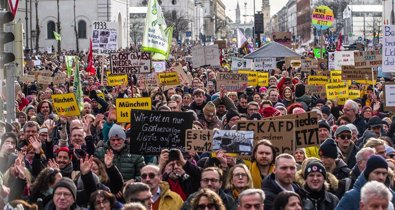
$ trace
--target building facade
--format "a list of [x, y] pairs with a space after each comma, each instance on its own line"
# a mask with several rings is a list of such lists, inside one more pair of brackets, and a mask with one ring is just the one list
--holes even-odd
[[270, 35], [270, 28], [269, 26], [271, 21], [270, 6], [270, 1], [268, 0], [262, 0], [262, 10], [264, 26], [264, 30], [266, 35]]
[[311, 1], [309, 0], [298, 0], [296, 1], [297, 7], [297, 38], [299, 39], [300, 43], [303, 43], [310, 42], [312, 38], [312, 27], [311, 20], [312, 22], [311, 16], [312, 12], [311, 7]]

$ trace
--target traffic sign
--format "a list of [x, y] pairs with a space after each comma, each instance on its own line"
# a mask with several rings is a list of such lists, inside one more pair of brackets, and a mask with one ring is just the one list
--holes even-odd
[[15, 18], [16, 15], [17, 9], [18, 8], [19, 0], [8, 0], [10, 10]]

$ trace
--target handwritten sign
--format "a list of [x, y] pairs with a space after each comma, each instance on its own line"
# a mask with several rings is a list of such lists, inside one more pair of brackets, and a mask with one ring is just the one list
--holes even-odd
[[166, 112], [154, 111], [132, 110], [131, 125], [132, 123], [131, 132], [131, 141], [130, 150], [132, 154], [153, 155], [159, 155], [163, 149], [177, 148], [184, 152], [186, 130], [192, 128], [193, 116], [191, 112]]
[[[372, 70], [369, 68], [361, 68], [357, 69], [353, 66], [342, 66], [342, 80], [372, 80]], [[373, 75], [376, 80], [377, 75], [377, 71], [373, 72], [374, 75]]]
[[395, 63], [395, 25], [384, 25], [384, 29], [383, 31], [384, 35], [383, 40], [383, 49], [382, 47], [383, 54], [382, 59], [383, 57], [382, 66], [382, 72], [386, 73], [389, 72], [395, 72], [395, 67], [394, 69]]
[[151, 68], [150, 54], [146, 52], [130, 52], [128, 53], [112, 53], [110, 57], [111, 69], [112, 74], [127, 74], [146, 73], [151, 73], [150, 66]]
[[332, 27], [333, 22], [334, 20], [334, 16], [333, 12], [329, 7], [324, 5], [320, 5], [314, 9], [312, 16], [312, 24], [316, 29], [321, 30], [325, 30], [331, 27]]
[[217, 75], [217, 90], [219, 90], [222, 86], [228, 91], [243, 92], [246, 88], [248, 85], [248, 75], [246, 74], [229, 73], [223, 72], [219, 72]]
[[232, 57], [232, 63], [231, 68], [232, 72], [233, 70], [250, 69], [254, 68], [253, 67], [253, 60], [249, 59], [240, 58], [236, 57]]
[[207, 65], [216, 66], [220, 66], [220, 55], [218, 47], [218, 45], [214, 44], [216, 45], [204, 46], [196, 46], [192, 48], [192, 60], [193, 66], [194, 68]]
[[108, 83], [108, 86], [113, 86], [111, 87], [125, 85], [128, 83], [128, 77], [125, 73], [124, 75], [109, 75], [107, 79]]
[[253, 69], [256, 70], [261, 70], [268, 71], [274, 69], [276, 69], [276, 58], [254, 58], [254, 65]]
[[53, 78], [53, 84], [55, 85], [64, 84], [66, 80], [66, 76], [64, 75], [58, 75], [54, 77]]
[[240, 74], [244, 74], [248, 75], [248, 85], [251, 86], [257, 86], [258, 84], [257, 76], [257, 72], [256, 71], [248, 70], [239, 70], [238, 73]]
[[334, 60], [335, 70], [341, 70], [342, 68], [342, 66], [353, 66], [354, 64], [354, 52], [352, 51], [336, 51], [335, 54]]
[[382, 54], [381, 50], [372, 50], [368, 51], [356, 51], [354, 52], [354, 56], [355, 68], [372, 68], [377, 67], [382, 65]]
[[308, 85], [326, 85], [324, 84], [328, 83], [328, 77], [326, 76], [308, 76]]
[[150, 110], [152, 109], [151, 98], [149, 97], [145, 97], [143, 98], [117, 98], [116, 101], [116, 106], [117, 122], [126, 123], [130, 122], [131, 116], [131, 111], [132, 109], [137, 110]]
[[38, 75], [37, 79], [37, 83], [40, 84], [49, 85], [51, 84], [53, 80], [52, 81], [52, 77], [40, 75]]
[[305, 90], [306, 95], [312, 96], [315, 95], [320, 95], [326, 97], [325, 86], [323, 85], [307, 85]]
[[68, 93], [66, 94], [56, 94], [51, 96], [53, 101], [54, 108], [56, 112], [59, 116], [78, 116], [80, 115], [80, 111], [78, 106], [77, 103], [74, 93]]
[[302, 71], [309, 71], [313, 69], [314, 70], [318, 70], [319, 66], [318, 68], [318, 60], [309, 58], [305, 58], [307, 59], [302, 59], [301, 68], [302, 66]]
[[211, 152], [212, 150], [213, 131], [211, 130], [199, 130], [187, 129], [186, 131], [185, 138], [186, 136], [185, 143], [185, 150], [189, 151], [204, 152]]
[[213, 151], [223, 150], [227, 153], [234, 153], [242, 155], [250, 155], [252, 154], [253, 144], [253, 140], [254, 132], [252, 131], [246, 131], [226, 130], [216, 130], [214, 133], [213, 139], [212, 146]]
[[327, 84], [326, 85], [326, 90], [327, 98], [330, 99], [344, 98], [348, 98], [348, 88], [346, 83], [329, 83]]
[[180, 84], [180, 81], [177, 72], [162, 72], [157, 74], [160, 84], [165, 85], [176, 85]]

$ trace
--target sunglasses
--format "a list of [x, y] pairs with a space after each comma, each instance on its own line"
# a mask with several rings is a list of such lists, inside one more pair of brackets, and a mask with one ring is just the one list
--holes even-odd
[[211, 209], [215, 209], [216, 207], [217, 206], [213, 203], [208, 203], [210, 204], [205, 205], [207, 204], [199, 204], [197, 207], [197, 209], [201, 210], [205, 210], [206, 208]]
[[154, 173], [149, 173], [147, 174], [141, 174], [141, 178], [145, 180], [145, 178], [146, 180], [148, 176], [150, 179], [154, 179], [156, 176], [156, 174]]
[[390, 158], [394, 158], [395, 156], [395, 154], [388, 154], [387, 156]]
[[343, 140], [347, 139], [351, 139], [353, 137], [350, 135], [339, 135], [338, 137]]

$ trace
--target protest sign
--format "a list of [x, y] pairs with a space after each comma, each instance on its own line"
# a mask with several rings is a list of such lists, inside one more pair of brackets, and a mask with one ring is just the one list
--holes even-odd
[[217, 83], [217, 90], [220, 90], [221, 87], [223, 87], [228, 91], [242, 92], [247, 88], [248, 84], [248, 75], [246, 74], [229, 73], [223, 72], [219, 72], [217, 75], [216, 79]]
[[192, 128], [193, 114], [189, 112], [166, 112], [154, 111], [132, 110], [131, 123], [131, 139], [130, 150], [132, 154], [151, 155], [159, 155], [163, 149], [177, 148], [184, 152], [186, 130]]
[[382, 65], [382, 54], [381, 50], [372, 50], [368, 51], [355, 51], [354, 54], [354, 58], [355, 68], [372, 68], [377, 67]]
[[114, 22], [113, 22], [94, 21], [92, 25], [92, 49], [94, 53], [98, 54], [105, 54], [109, 53], [114, 52], [118, 49], [117, 43], [118, 33], [117, 35], [118, 29], [118, 23]]
[[68, 93], [66, 94], [57, 94], [50, 96], [52, 97], [54, 109], [59, 116], [67, 116], [65, 117], [72, 116], [78, 116], [80, 115], [80, 111], [74, 93]]
[[326, 76], [308, 76], [308, 85], [326, 85], [324, 84], [328, 83], [328, 77]]
[[292, 68], [300, 68], [301, 66], [301, 60], [291, 60], [290, 65]]
[[320, 59], [322, 58], [318, 59], [318, 69], [322, 71], [324, 71], [328, 70], [328, 63], [327, 59]]
[[159, 81], [160, 84], [165, 85], [179, 85], [180, 83], [180, 81], [177, 72], [162, 72], [157, 74]]
[[318, 68], [318, 60], [309, 58], [305, 58], [307, 59], [302, 59], [301, 61], [301, 65], [302, 71], [309, 72], [311, 70], [318, 70], [319, 66]]
[[155, 72], [162, 72], [166, 70], [166, 61], [152, 61], [152, 67], [154, 68]]
[[56, 85], [62, 84], [65, 83], [66, 79], [66, 76], [64, 75], [57, 75], [52, 78], [53, 80], [53, 84]]
[[128, 77], [125, 73], [124, 75], [109, 75], [107, 79], [108, 83], [108, 86], [112, 86], [112, 87], [116, 86], [127, 85], [128, 83]]
[[24, 76], [20, 76], [19, 80], [26, 84], [31, 83], [35, 81], [35, 77], [31, 75], [22, 75]]
[[240, 58], [236, 57], [232, 57], [232, 62], [231, 69], [232, 71], [236, 70], [247, 69], [252, 69], [254, 64], [253, 60], [249, 59]]
[[247, 74], [248, 76], [248, 86], [257, 86], [258, 84], [257, 76], [257, 72], [256, 71], [248, 70], [238, 70], [238, 73], [241, 74]]
[[131, 110], [150, 110], [152, 109], [151, 98], [149, 97], [145, 97], [143, 98], [117, 98], [116, 101], [116, 106], [117, 122], [126, 123], [130, 122], [131, 116]]
[[332, 70], [334, 71], [330, 71], [330, 82], [333, 83], [337, 83], [342, 82], [342, 71], [338, 70]]
[[218, 48], [221, 49], [226, 49], [226, 40], [216, 40], [215, 39], [214, 44], [218, 45]]
[[384, 88], [384, 110], [387, 111], [395, 111], [395, 83], [389, 83], [385, 84], [383, 90]]
[[276, 58], [254, 58], [253, 62], [254, 64], [253, 70], [261, 70], [268, 71], [276, 68]]
[[341, 70], [343, 65], [352, 66], [354, 65], [354, 52], [352, 51], [336, 51], [335, 53], [334, 60], [335, 70]]
[[328, 52], [328, 70], [335, 70], [336, 66], [335, 65], [335, 53], [333, 52]]
[[315, 95], [320, 95], [326, 97], [325, 86], [323, 85], [307, 85], [305, 90], [306, 95], [312, 96]]
[[223, 150], [227, 153], [235, 153], [241, 155], [245, 155], [250, 156], [252, 153], [253, 148], [254, 132], [252, 131], [248, 131], [226, 130], [216, 130], [213, 135], [212, 148], [213, 151]]
[[146, 73], [150, 73], [151, 71], [151, 66], [150, 53], [144, 52], [132, 52], [126, 53], [120, 52], [122, 53], [112, 53], [110, 57], [111, 70], [112, 74], [127, 74]]
[[185, 73], [181, 64], [182, 63], [175, 62], [177, 63], [174, 63], [172, 67], [171, 67], [169, 71], [172, 71], [177, 72], [178, 76], [180, 80], [180, 83], [185, 84], [187, 83], [190, 84], [192, 83], [192, 76]]
[[291, 61], [294, 60], [301, 60], [301, 57], [299, 56], [292, 56], [290, 57], [285, 57], [285, 62], [286, 68], [287, 68], [291, 67]]
[[394, 69], [395, 63], [395, 25], [384, 25], [384, 29], [383, 31], [384, 35], [383, 40], [383, 44], [382, 53], [383, 51], [382, 60], [383, 58], [382, 65], [382, 72], [386, 73], [389, 72], [395, 72], [395, 67]]
[[269, 84], [269, 73], [267, 72], [258, 72], [257, 75], [258, 85], [262, 87], [263, 86], [268, 86]]
[[351, 100], [355, 99], [360, 98], [361, 92], [360, 90], [349, 90], [349, 99], [353, 99]]
[[208, 46], [196, 46], [192, 48], [192, 59], [193, 67], [196, 68], [202, 66], [208, 65], [213, 66], [215, 67], [220, 66], [220, 56], [219, 52], [218, 45], [212, 45]]
[[140, 88], [143, 89], [151, 90], [159, 86], [159, 82], [157, 77], [156, 74], [152, 73], [153, 74], [147, 74], [143, 76], [140, 76], [140, 80], [144, 82], [140, 83], [143, 87]]
[[327, 84], [326, 85], [326, 89], [327, 99], [345, 98], [349, 97], [348, 96], [348, 88], [346, 83], [329, 83]]
[[212, 151], [213, 131], [211, 130], [199, 130], [187, 129], [186, 131], [185, 138], [186, 136], [185, 143], [185, 150], [189, 151], [202, 152], [210, 152]]
[[272, 39], [273, 41], [281, 44], [289, 48], [293, 47], [292, 46], [292, 36], [291, 32], [273, 32], [272, 35]]
[[327, 6], [323, 5], [319, 5], [321, 6], [317, 6], [313, 11], [312, 16], [312, 25], [318, 30], [325, 30], [331, 27], [332, 27], [334, 20], [334, 14], [332, 10]]
[[37, 83], [39, 84], [50, 85], [52, 82], [52, 77], [48, 76], [38, 75], [37, 79]]
[[255, 135], [254, 138], [254, 146], [256, 142], [262, 139], [268, 139], [272, 143], [276, 150], [277, 154], [284, 153], [288, 153], [292, 154], [294, 147], [293, 140], [295, 136], [294, 124], [294, 120], [279, 120], [275, 119], [268, 121], [257, 121], [253, 120], [243, 121], [237, 121], [237, 130], [246, 131], [253, 131]]
[[[357, 69], [353, 66], [342, 66], [342, 80], [372, 80], [372, 69], [368, 68], [361, 68]], [[375, 80], [377, 76], [377, 71], [374, 71], [373, 74]]]

